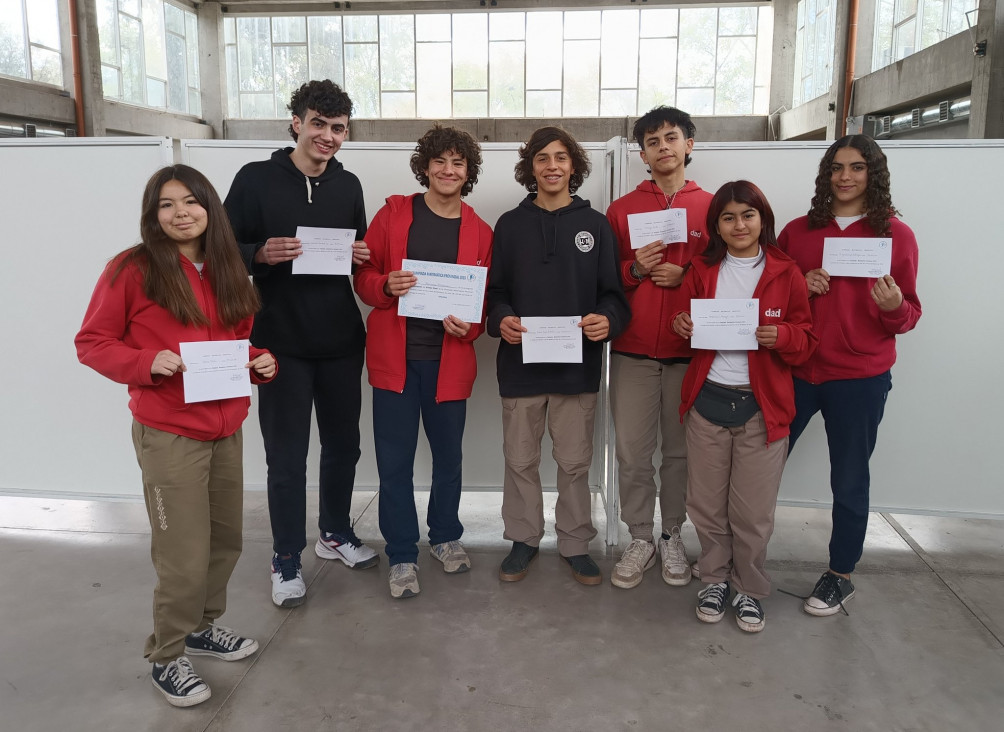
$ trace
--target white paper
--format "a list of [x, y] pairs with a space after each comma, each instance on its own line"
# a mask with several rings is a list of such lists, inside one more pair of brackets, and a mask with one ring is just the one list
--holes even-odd
[[448, 315], [452, 315], [467, 323], [481, 323], [487, 275], [487, 267], [403, 259], [402, 270], [412, 272], [416, 278], [416, 284], [403, 296], [399, 297], [398, 314], [402, 316], [442, 321]]
[[685, 209], [675, 209], [671, 208], [652, 212], [629, 214], [627, 218], [632, 249], [638, 249], [660, 239], [665, 244], [687, 241], [687, 222]]
[[521, 317], [521, 324], [528, 329], [522, 335], [522, 345], [523, 363], [582, 363], [582, 348], [583, 330], [578, 324], [582, 321], [582, 316], [560, 316], [558, 317]]
[[249, 360], [249, 340], [238, 340], [188, 342], [179, 344], [180, 355], [186, 368], [183, 374], [184, 396], [186, 403], [251, 396], [250, 370], [245, 367]]
[[865, 238], [826, 237], [824, 241], [822, 268], [831, 276], [878, 278], [891, 272], [892, 239], [887, 237]]
[[693, 322], [692, 348], [722, 351], [727, 350], [758, 350], [758, 344], [754, 333], [759, 324], [759, 299], [691, 299], [691, 318]]
[[296, 232], [296, 237], [300, 239], [302, 252], [296, 259], [292, 260], [292, 274], [339, 275], [351, 275], [352, 259], [352, 246], [357, 232], [353, 229], [346, 229], [298, 226]]

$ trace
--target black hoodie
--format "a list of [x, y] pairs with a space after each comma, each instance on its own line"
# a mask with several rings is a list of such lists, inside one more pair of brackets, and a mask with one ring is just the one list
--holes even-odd
[[[617, 337], [630, 321], [630, 310], [622, 288], [614, 236], [605, 216], [591, 208], [589, 202], [575, 195], [569, 205], [549, 212], [534, 203], [535, 194], [530, 194], [514, 209], [502, 215], [496, 224], [492, 262], [489, 276], [487, 330], [491, 336], [499, 337], [501, 320], [511, 314], [519, 317], [585, 315], [594, 313], [606, 316], [610, 324], [609, 340]], [[529, 396], [548, 393], [575, 394], [599, 391], [603, 343], [590, 341], [583, 335], [583, 364], [522, 364], [522, 345], [513, 345], [501, 340], [497, 357], [497, 371], [500, 393], [503, 397]]]
[[320, 176], [309, 178], [296, 168], [290, 158], [293, 147], [274, 151], [269, 160], [248, 163], [237, 173], [224, 204], [231, 220], [243, 259], [261, 294], [263, 306], [255, 318], [251, 339], [254, 345], [277, 353], [306, 358], [342, 357], [363, 350], [366, 334], [348, 275], [292, 275], [292, 262], [270, 266], [254, 262], [255, 253], [272, 237], [295, 237], [297, 226], [355, 229], [357, 241], [366, 234], [366, 221], [362, 189], [358, 179], [332, 158]]

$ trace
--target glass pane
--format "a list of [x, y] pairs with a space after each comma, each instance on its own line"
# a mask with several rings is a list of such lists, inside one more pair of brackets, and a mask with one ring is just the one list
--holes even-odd
[[240, 116], [243, 118], [254, 119], [273, 119], [277, 118], [274, 97], [271, 93], [247, 93], [240, 96], [241, 105]]
[[297, 17], [278, 17], [272, 18], [272, 42], [275, 44], [292, 43], [306, 43], [306, 18], [302, 16]]
[[723, 37], [719, 39], [718, 64], [716, 77], [715, 114], [751, 114], [753, 102], [753, 81], [755, 65], [755, 39], [748, 37]]
[[329, 79], [340, 85], [343, 85], [342, 54], [342, 26], [340, 17], [321, 16], [308, 18], [309, 78], [314, 79]]
[[680, 11], [679, 66], [678, 87], [710, 87], [714, 85], [715, 60], [717, 34], [717, 9], [688, 9]]
[[168, 65], [168, 108], [179, 111], [187, 111], [187, 97], [188, 81], [185, 39], [173, 34], [168, 34], [167, 39]]
[[294, 91], [307, 81], [307, 49], [303, 46], [274, 46], [275, 91], [276, 99], [276, 110], [283, 110], [290, 99]]
[[393, 15], [395, 16], [380, 16], [379, 24], [380, 30], [380, 72], [382, 89], [392, 91], [415, 91], [414, 29], [413, 16]]
[[945, 0], [924, 0], [923, 22], [921, 42], [921, 48], [926, 48], [938, 42], [947, 36], [947, 33], [942, 31]]
[[451, 43], [417, 43], [417, 116], [421, 118], [447, 118], [451, 116], [451, 78], [444, 70], [449, 69], [451, 61]]
[[119, 53], [117, 35], [117, 15], [115, 9], [115, 0], [96, 0], [96, 10], [101, 62], [118, 66], [119, 60]]
[[378, 42], [378, 20], [377, 16], [346, 16], [344, 19], [345, 42]]
[[565, 13], [564, 39], [596, 39], [600, 38], [601, 20], [601, 11], [570, 11]]
[[487, 116], [488, 103], [488, 93], [485, 91], [478, 91], [474, 92], [466, 91], [453, 92], [453, 117], [483, 117]]
[[769, 89], [771, 73], [771, 64], [773, 49], [773, 8], [764, 6], [759, 8], [759, 14], [757, 32], [757, 54], [755, 76], [755, 86]]
[[24, 35], [22, 9], [19, 0], [4, 0], [0, 5], [0, 73], [21, 78], [28, 78], [27, 43]]
[[415, 92], [384, 92], [381, 96], [381, 118], [413, 118], [416, 116], [415, 111]]
[[677, 92], [677, 106], [692, 115], [709, 115], [713, 114], [714, 104], [714, 89], [686, 89], [680, 88]]
[[641, 39], [639, 50], [639, 64], [642, 69], [660, 68], [660, 74], [641, 74], [639, 78], [638, 97], [638, 105], [639, 113], [663, 104], [674, 107], [676, 94], [675, 84], [676, 74], [677, 39], [672, 39]]
[[557, 90], [551, 91], [528, 91], [526, 94], [526, 106], [525, 115], [528, 117], [560, 117], [562, 113], [561, 110], [561, 92]]
[[[562, 85], [562, 64], [552, 51], [553, 40], [562, 37], [563, 20], [561, 12], [535, 12], [527, 14], [526, 41], [526, 84], [528, 89], [560, 89]], [[529, 95], [526, 102], [529, 106]]]
[[[199, 57], [198, 35], [190, 27], [185, 44], [187, 57], [188, 85], [196, 89], [200, 88]], [[194, 19], [195, 16], [190, 16]]]
[[640, 23], [641, 31], [641, 37], [645, 38], [664, 37], [673, 37], [677, 35], [678, 25], [678, 11], [674, 9], [643, 9], [641, 13]]
[[236, 19], [231, 17], [223, 19], [224, 27], [224, 36], [225, 44], [235, 44], [237, 41], [236, 26]]
[[629, 90], [601, 90], [600, 116], [633, 116], [637, 114], [637, 92], [633, 89]]
[[183, 36], [185, 32], [185, 24], [184, 11], [180, 8], [169, 3], [165, 2], [163, 5], [164, 11], [164, 18], [166, 30]]
[[893, 0], [878, 0], [876, 12], [875, 35], [873, 55], [873, 71], [892, 63], [892, 17], [894, 4]]
[[597, 116], [599, 106], [599, 40], [590, 41], [564, 41], [564, 64], [566, 70], [563, 91], [563, 116]]
[[895, 60], [900, 60], [915, 52], [916, 20], [911, 20], [895, 29], [894, 33], [895, 55]]
[[504, 13], [492, 13], [489, 17], [489, 40], [493, 41], [516, 40], [524, 40], [525, 26], [525, 14], [520, 12], [508, 12]]
[[721, 7], [719, 11], [719, 34], [724, 36], [741, 35], [754, 35], [756, 31], [756, 7]]
[[453, 88], [457, 90], [485, 90], [488, 85], [488, 55], [487, 16], [479, 14], [455, 14], [453, 18], [453, 37], [463, 40], [453, 44]]
[[352, 99], [354, 107], [354, 116], [364, 118], [379, 118], [379, 67], [377, 46], [373, 44], [346, 44], [344, 48], [345, 58], [345, 89]]
[[119, 10], [124, 13], [128, 13], [139, 18], [140, 14], [140, 0], [119, 0]]
[[800, 28], [796, 33], [795, 52], [794, 56], [793, 95], [793, 106], [797, 106], [804, 102], [802, 91], [803, 81], [804, 45], [805, 32], [804, 28]]
[[423, 14], [415, 16], [416, 30], [416, 40], [420, 42], [445, 41], [451, 41], [451, 16], [448, 14]]
[[55, 85], [61, 87], [63, 86], [61, 57], [58, 52], [31, 45], [30, 50], [32, 70], [32, 79], [37, 82]]
[[201, 117], [202, 112], [201, 105], [201, 95], [198, 90], [189, 88], [188, 93], [188, 113], [192, 115]]
[[754, 91], [754, 97], [753, 114], [758, 115], [764, 115], [769, 114], [769, 88], [765, 87], [757, 86]]
[[118, 69], [103, 65], [101, 68], [102, 78], [103, 96], [107, 98], [113, 98], [118, 99], [121, 95], [121, 87], [119, 73]]
[[30, 42], [58, 50], [60, 48], [59, 23], [56, 0], [31, 0], [26, 5], [27, 13], [29, 38]]
[[225, 50], [226, 66], [227, 92], [227, 106], [225, 113], [228, 118], [235, 118], [239, 116], [240, 102], [238, 92], [238, 71], [237, 46], [227, 46]]
[[818, 16], [815, 28], [816, 32], [815, 49], [815, 61], [812, 72], [814, 79], [814, 96], [818, 96], [828, 92], [832, 84], [832, 61], [833, 27], [830, 23], [829, 15]]
[[[163, 0], [143, 0], [142, 35], [144, 42], [146, 73], [159, 79], [166, 79], [167, 75], [166, 48], [163, 8]], [[165, 106], [161, 104], [156, 106]]]
[[[272, 60], [269, 18], [249, 18], [243, 17], [237, 19], [239, 71], [239, 89], [243, 92], [267, 92], [271, 95], [273, 87]], [[247, 102], [242, 99], [242, 109], [246, 103], [250, 109], [261, 110], [261, 105], [258, 101]]]
[[146, 82], [147, 92], [147, 105], [153, 107], [166, 108], [166, 82], [164, 81], [152, 78], [147, 78]]
[[520, 41], [507, 41], [505, 42], [491, 42], [489, 64], [491, 72], [489, 82], [490, 115], [502, 117], [522, 116], [524, 112], [524, 43]]
[[603, 21], [601, 47], [601, 87], [606, 88], [626, 88], [635, 89], [637, 84], [638, 70], [637, 60], [638, 54], [638, 12], [634, 10], [603, 11]]
[[139, 21], [124, 15], [119, 15], [119, 31], [122, 65], [122, 93], [121, 98], [125, 101], [137, 104], [144, 104], [145, 97], [144, 70], [142, 44], [142, 35]]
[[899, 24], [905, 19], [915, 15], [917, 11], [918, 0], [897, 0], [896, 5], [896, 9], [894, 23]]

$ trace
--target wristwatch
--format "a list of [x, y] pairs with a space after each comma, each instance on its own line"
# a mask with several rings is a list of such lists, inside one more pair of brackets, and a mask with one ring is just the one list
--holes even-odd
[[629, 269], [631, 276], [640, 282], [644, 279], [644, 275], [639, 272], [637, 266], [637, 262], [632, 262]]

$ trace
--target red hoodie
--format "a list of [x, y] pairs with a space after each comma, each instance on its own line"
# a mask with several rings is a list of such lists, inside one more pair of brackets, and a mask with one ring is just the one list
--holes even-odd
[[[75, 341], [79, 361], [114, 381], [127, 384], [130, 397], [129, 407], [137, 421], [149, 427], [201, 441], [222, 439], [235, 433], [247, 417], [250, 399], [245, 397], [185, 404], [182, 372], [169, 376], [150, 374], [156, 354], [165, 349], [179, 354], [181, 342], [248, 339], [254, 318], [248, 317], [230, 329], [218, 321], [216, 300], [211, 287], [207, 266], [201, 275], [187, 258], [179, 254], [179, 262], [199, 305], [210, 321], [208, 326], [182, 325], [170, 312], [148, 299], [143, 290], [143, 275], [134, 263], [126, 266], [112, 282], [112, 274], [125, 254], [115, 258], [106, 268], [96, 286]], [[250, 347], [250, 359], [268, 351]], [[252, 370], [252, 383], [265, 383], [262, 379]]]
[[[658, 287], [647, 277], [640, 282], [630, 274], [630, 268], [635, 259], [635, 253], [631, 246], [627, 215], [667, 209], [667, 199], [654, 180], [645, 180], [636, 189], [611, 203], [606, 214], [618, 243], [621, 277], [632, 312], [632, 318], [625, 332], [611, 344], [614, 351], [656, 358], [686, 358], [694, 355], [689, 343], [672, 332], [670, 315], [689, 306], [689, 302], [683, 295], [680, 287]], [[693, 181], [687, 181], [682, 189], [675, 194], [672, 207], [686, 209], [688, 235], [687, 242], [668, 243], [661, 260], [682, 266], [688, 263], [694, 255], [703, 251], [707, 244], [706, 217], [712, 195], [698, 187]]]
[[[876, 279], [851, 277], [832, 277], [828, 294], [810, 299], [814, 328], [820, 340], [819, 348], [806, 363], [793, 370], [794, 376], [811, 383], [876, 376], [890, 369], [896, 360], [895, 337], [914, 328], [921, 315], [921, 306], [916, 290], [918, 247], [913, 231], [895, 217], [890, 218], [892, 243], [891, 275], [903, 294], [903, 302], [895, 311], [880, 310], [869, 294]], [[807, 217], [801, 217], [789, 223], [778, 237], [779, 246], [795, 260], [802, 273], [822, 267], [823, 240], [827, 237], [876, 237], [866, 219], [858, 220], [843, 230], [832, 220], [823, 228], [810, 230]]]
[[[389, 197], [373, 219], [365, 236], [371, 258], [358, 267], [354, 276], [354, 288], [362, 301], [373, 308], [367, 319], [367, 337], [366, 358], [369, 382], [373, 387], [402, 393], [406, 379], [406, 318], [397, 315], [398, 298], [386, 295], [383, 288], [390, 272], [402, 270], [402, 260], [407, 257], [408, 234], [413, 220], [413, 198], [421, 193], [406, 196], [397, 195]], [[473, 343], [484, 330], [484, 319], [479, 323], [474, 323], [464, 338], [444, 335], [436, 397], [437, 402], [469, 399], [477, 373], [477, 361]], [[457, 264], [490, 267], [492, 229], [477, 216], [471, 207], [462, 202]]]
[[[766, 247], [764, 269], [752, 296], [759, 299], [760, 325], [776, 325], [778, 329], [776, 346], [772, 349], [762, 347], [748, 352], [750, 385], [763, 414], [767, 430], [767, 444], [789, 435], [789, 426], [795, 414], [794, 390], [791, 375], [791, 367], [806, 361], [818, 345], [818, 339], [812, 331], [807, 289], [804, 278], [793, 261], [776, 247]], [[688, 302], [684, 311], [689, 312], [689, 300], [715, 297], [721, 262], [709, 267], [701, 257], [695, 257], [681, 287]], [[695, 349], [693, 358], [687, 370], [682, 387], [681, 418], [692, 407], [706, 379], [717, 352], [713, 350]]]

